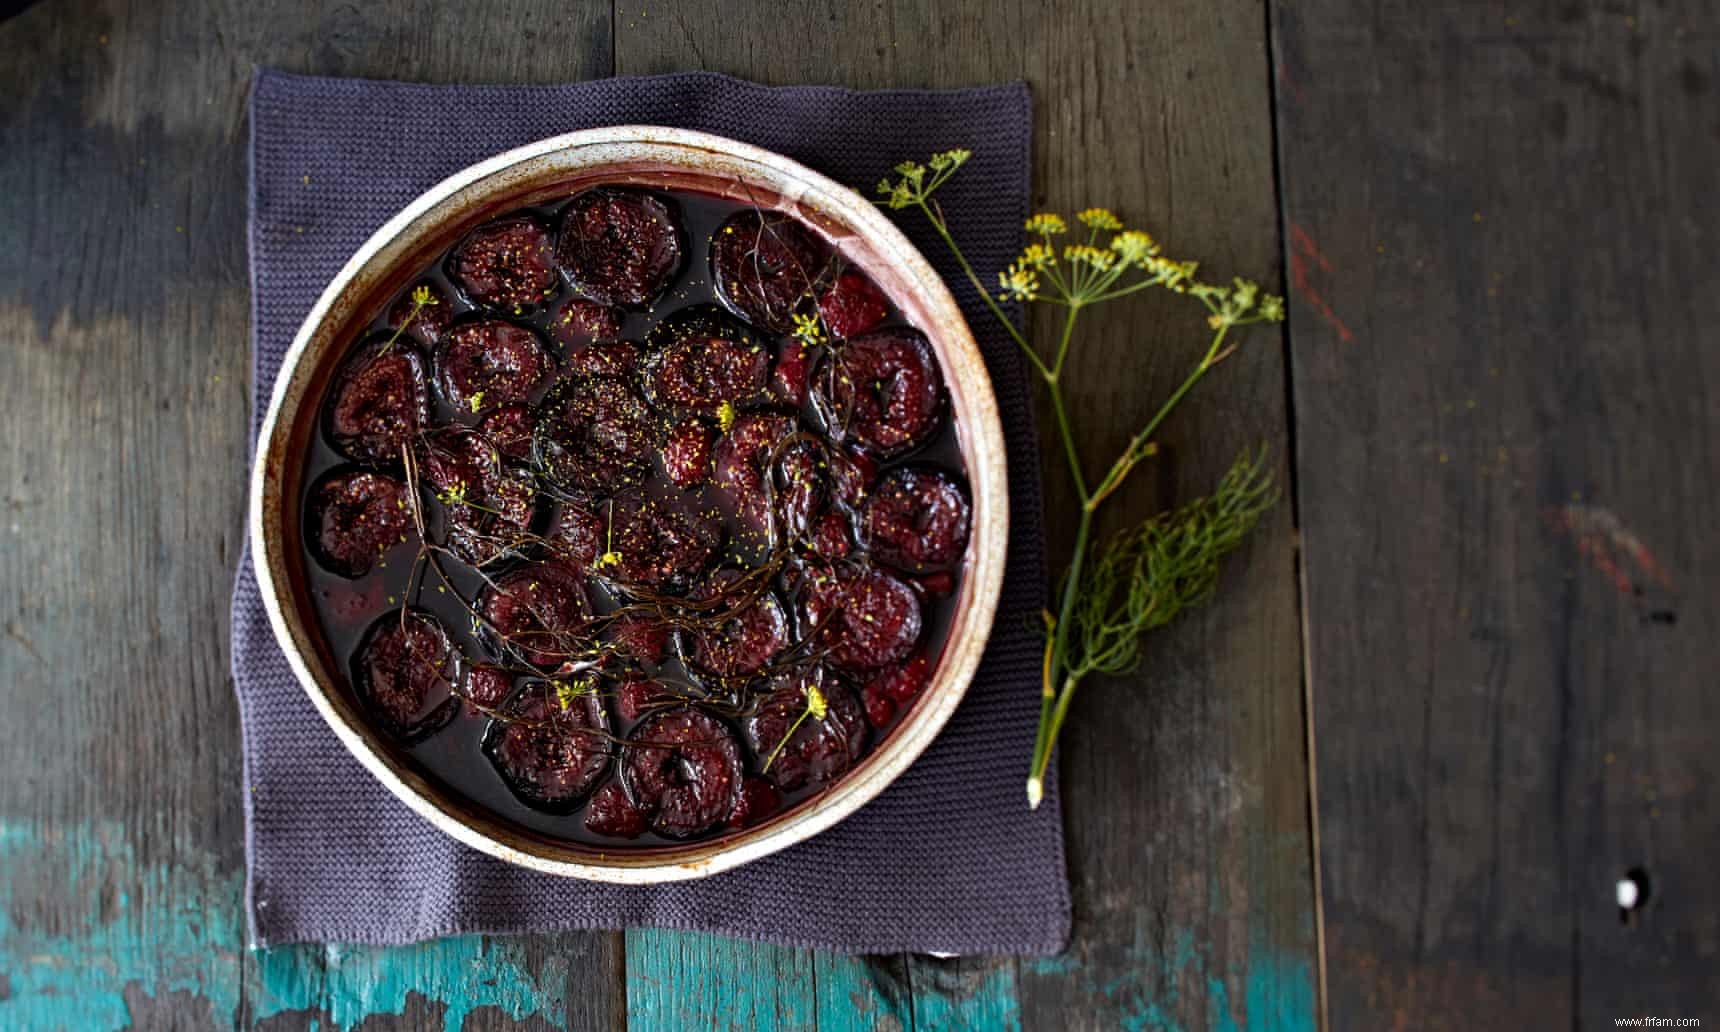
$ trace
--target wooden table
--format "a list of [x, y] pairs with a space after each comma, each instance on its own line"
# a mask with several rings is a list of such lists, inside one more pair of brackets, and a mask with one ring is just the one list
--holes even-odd
[[[1720, 273], [1720, 17], [1698, 5], [1257, 3], [1246, 0], [709, 3], [145, 2], [47, 0], [0, 26], [0, 480], [0, 904], [0, 1027], [785, 1027], [1276, 1028], [1611, 1027], [1616, 1016], [1720, 1017], [1720, 810], [1715, 803], [1720, 572]], [[1225, 572], [1218, 603], [1158, 636], [1139, 675], [1087, 688], [1061, 753], [1077, 928], [1069, 953], [1054, 959], [847, 957], [663, 931], [445, 940], [408, 948], [245, 948], [239, 734], [227, 663], [226, 602], [241, 537], [247, 415], [246, 88], [255, 63], [314, 73], [439, 81], [544, 82], [705, 67], [767, 82], [942, 87], [1026, 76], [1036, 89], [1038, 203], [1062, 209], [1106, 203], [1216, 271], [1282, 280], [1292, 300], [1286, 333], [1262, 332], [1170, 424], [1153, 475], [1137, 476], [1118, 509], [1136, 517], [1204, 489], [1242, 445], [1271, 445], [1288, 499]], [[1185, 310], [1145, 304], [1104, 314], [1074, 360], [1069, 389], [1093, 460], [1123, 443], [1201, 332]], [[1053, 477], [1048, 531], [1067, 549], [1070, 489]], [[1621, 914], [1614, 886], [1635, 870], [1649, 890], [1646, 906]]]

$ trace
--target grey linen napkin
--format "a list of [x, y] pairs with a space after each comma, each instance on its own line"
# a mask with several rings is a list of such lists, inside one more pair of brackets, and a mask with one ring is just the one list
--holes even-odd
[[[653, 926], [710, 931], [775, 943], [849, 951], [1057, 952], [1068, 940], [1070, 906], [1055, 785], [1037, 813], [1025, 808], [1023, 785], [1037, 720], [1039, 644], [1032, 627], [1044, 603], [1045, 576], [1038, 460], [1025, 367], [941, 246], [920, 221], [902, 219], [903, 227], [951, 284], [981, 342], [1004, 414], [1013, 515], [1009, 560], [992, 641], [968, 696], [939, 739], [908, 772], [864, 810], [812, 840], [737, 870], [699, 881], [652, 887], [618, 887], [530, 873], [461, 846], [406, 809], [347, 754], [304, 696], [270, 632], [248, 556], [241, 561], [232, 604], [232, 661], [244, 737], [249, 914], [258, 945], [305, 940], [392, 944], [445, 935]], [[958, 90], [857, 92], [829, 87], [769, 88], [709, 73], [612, 79], [560, 86], [440, 86], [295, 76], [261, 69], [252, 90], [250, 232], [254, 342], [254, 436], [284, 352], [326, 282], [381, 223], [437, 181], [483, 158], [557, 133], [615, 124], [657, 124], [714, 132], [781, 152], [866, 193], [898, 161], [961, 145], [976, 156], [940, 195], [976, 268], [999, 269], [1021, 248], [1030, 183], [1031, 96], [1021, 83]]]

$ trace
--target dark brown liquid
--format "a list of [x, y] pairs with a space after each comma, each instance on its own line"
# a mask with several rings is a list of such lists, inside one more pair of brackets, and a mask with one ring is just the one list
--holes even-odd
[[[350, 692], [351, 659], [365, 632], [377, 618], [406, 604], [429, 610], [441, 619], [466, 662], [494, 660], [472, 629], [472, 616], [456, 594], [470, 603], [484, 585], [479, 573], [445, 555], [440, 560], [452, 583], [447, 592], [437, 591], [438, 578], [430, 573], [410, 599], [406, 594], [419, 543], [415, 538], [390, 550], [383, 563], [363, 577], [352, 581], [323, 569], [307, 550], [303, 557], [320, 626]], [[404, 749], [421, 772], [472, 802], [524, 828], [550, 838], [585, 843], [613, 852], [672, 844], [652, 831], [632, 840], [595, 835], [584, 828], [584, 807], [568, 814], [544, 813], [516, 797], [483, 753], [480, 745], [491, 719], [463, 709], [447, 727]], [[626, 314], [622, 337], [641, 341], [664, 316], [693, 304], [720, 303], [711, 285], [708, 257], [710, 235], [725, 219], [748, 206], [727, 199], [684, 191], [666, 191], [678, 207], [689, 255], [680, 276], [658, 299], [653, 310]], [[953, 421], [946, 416], [935, 438], [910, 455], [879, 464], [879, 472], [906, 462], [939, 467], [966, 482]], [[934, 668], [942, 652], [952, 614], [952, 595], [924, 597], [922, 644]], [[347, 462], [318, 432], [305, 456], [307, 493], [324, 472]], [[407, 283], [433, 281], [451, 301], [457, 316], [475, 311], [447, 278], [441, 258]], [[572, 295], [567, 288], [528, 317], [509, 317], [539, 330], [553, 353], [560, 351], [548, 326], [561, 301]], [[482, 418], [456, 408], [440, 397], [432, 383], [433, 425], [475, 425]], [[676, 684], [688, 680], [671, 643], [655, 673]], [[836, 784], [829, 782], [784, 795], [783, 814]], [[890, 734], [914, 705], [902, 705], [893, 723], [870, 731], [868, 753]], [[618, 603], [593, 579], [590, 592], [597, 612], [611, 611]], [[631, 728], [608, 701], [612, 730], [624, 740]], [[369, 328], [354, 335], [354, 342], [390, 328], [381, 314]], [[551, 226], [557, 225], [560, 205], [533, 210]], [[675, 490], [658, 469], [646, 491]], [[743, 746], [749, 775], [757, 773], [760, 761]], [[721, 492], [708, 485], [700, 488], [711, 502], [722, 505]], [[905, 325], [894, 305], [882, 327]], [[804, 426], [820, 426], [809, 404], [803, 415]], [[732, 545], [725, 563], [749, 560]], [[701, 838], [713, 838], [730, 830], [720, 826]], [[385, 314], [400, 300], [397, 296], [380, 310]], [[858, 696], [861, 678], [848, 677]], [[486, 570], [492, 578], [507, 568]]]

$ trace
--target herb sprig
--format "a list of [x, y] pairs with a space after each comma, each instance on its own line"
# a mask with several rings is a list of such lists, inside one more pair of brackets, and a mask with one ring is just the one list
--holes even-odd
[[[385, 354], [390, 351], [403, 333], [414, 323], [425, 308], [437, 305], [437, 301], [429, 286], [421, 284], [410, 293], [412, 307], [379, 350], [379, 354]], [[473, 412], [477, 411], [478, 398], [473, 398]]]
[[[1058, 611], [1046, 613], [1039, 727], [1026, 787], [1030, 807], [1039, 806], [1050, 759], [1077, 687], [1090, 675], [1126, 673], [1142, 661], [1142, 636], [1209, 598], [1215, 589], [1219, 560], [1237, 548], [1277, 497], [1264, 450], [1241, 454], [1210, 495], [1125, 529], [1101, 547], [1092, 540], [1096, 512], [1139, 464], [1157, 453], [1156, 435], [1166, 418], [1207, 374], [1235, 352], [1234, 329], [1284, 319], [1283, 299], [1242, 278], [1223, 286], [1198, 280], [1198, 263], [1167, 258], [1149, 233], [1127, 228], [1115, 212], [1089, 207], [1074, 216], [1075, 232], [1061, 215], [1041, 212], [1025, 221], [1032, 242], [999, 274], [996, 294], [989, 290], [953, 240], [945, 215], [933, 195], [973, 156], [970, 150], [955, 149], [933, 154], [927, 162], [903, 161], [878, 186], [882, 204], [894, 210], [917, 209], [945, 243], [975, 290], [1045, 384], [1080, 508], [1072, 557], [1057, 587]], [[1212, 336], [1198, 361], [1097, 480], [1089, 482], [1073, 433], [1061, 381], [1083, 310], [1154, 288], [1193, 298], [1205, 306]], [[1054, 352], [1047, 355], [1036, 349], [1000, 306], [1006, 302], [1038, 303], [1062, 310], [1061, 332]]]

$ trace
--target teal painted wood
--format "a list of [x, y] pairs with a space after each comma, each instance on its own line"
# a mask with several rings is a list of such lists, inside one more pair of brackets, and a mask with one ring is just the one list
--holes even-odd
[[1020, 1007], [1016, 985], [1016, 961], [1008, 958], [962, 957], [944, 959], [914, 955], [908, 961], [913, 1023], [915, 1029], [1010, 1031], [1021, 1029]]
[[1036, 1002], [1056, 999], [1056, 1007], [1036, 1009], [1025, 1023], [1030, 1028], [1088, 1027], [1099, 1024], [1093, 1017], [1101, 1013], [1113, 1020], [1104, 1025], [1130, 1032], [1172, 1032], [1266, 1030], [1270, 1032], [1314, 1032], [1319, 1027], [1315, 973], [1300, 954], [1287, 954], [1257, 940], [1242, 963], [1232, 967], [1193, 931], [1184, 927], [1168, 934], [1165, 945], [1130, 945], [1102, 964], [1083, 964], [1074, 954], [1021, 962], [1021, 994]]
[[910, 990], [904, 958], [900, 956], [850, 956], [818, 951], [813, 953], [816, 979], [816, 1013], [818, 1030], [876, 1030], [880, 1032], [899, 1032], [913, 1027], [909, 994]]
[[809, 951], [759, 945], [706, 934], [644, 930], [628, 932], [625, 951], [628, 958], [627, 1010], [629, 1028], [658, 1029], [723, 1028], [773, 1030], [813, 1028], [816, 995], [814, 969]]
[[0, 821], [0, 1029], [90, 1031], [181, 1026], [352, 1029], [379, 1015], [403, 1015], [412, 1028], [459, 1030], [530, 1018], [553, 1028], [566, 1025], [569, 955], [528, 962], [526, 941], [467, 936], [400, 948], [304, 946], [248, 951], [241, 922], [242, 873], [193, 848], [177, 849], [174, 863], [147, 863], [124, 827], [116, 822], [39, 823]]
[[168, 866], [142, 863], [123, 827], [114, 822], [51, 824], [6, 820], [0, 823], [0, 974], [0, 1029], [99, 1031], [125, 1028], [157, 1007], [207, 1025], [229, 1024], [238, 1012], [242, 942], [239, 902], [241, 879], [206, 855], [188, 854]]
[[[47, 827], [6, 821], [0, 831], [0, 962], [0, 1028], [93, 1030], [151, 1027], [168, 1020], [220, 1027], [355, 1029], [392, 1014], [415, 1028], [455, 1030], [524, 1021], [540, 1027], [585, 1027], [570, 1020], [569, 967], [583, 961], [573, 949], [532, 957], [531, 939], [452, 938], [401, 948], [307, 945], [248, 952], [241, 923], [242, 873], [187, 847], [171, 865], [143, 862], [124, 827], [112, 821]], [[642, 929], [626, 936], [634, 971], [628, 987], [629, 1027], [641, 1029], [728, 1027], [752, 1029], [1008, 1029], [1020, 1027], [1012, 961], [858, 957], [764, 945], [701, 934]], [[53, 893], [56, 928], [40, 927], [28, 919], [42, 893]]]
[[474, 1019], [488, 1026], [532, 1019], [541, 1027], [569, 1028], [566, 997], [567, 958], [552, 958], [534, 970], [526, 960], [526, 940], [463, 936], [398, 948], [309, 945], [259, 950], [246, 959], [245, 1008], [241, 1022], [269, 1028], [293, 1027], [314, 1021], [321, 1029], [354, 1029], [378, 1015], [401, 1015], [413, 1029], [461, 1032]]
[[818, 1028], [821, 1032], [912, 1028], [911, 1016], [887, 961], [755, 943], [708, 934], [646, 929], [626, 933], [628, 1028], [647, 1031], [682, 1029], [796, 1030]]

